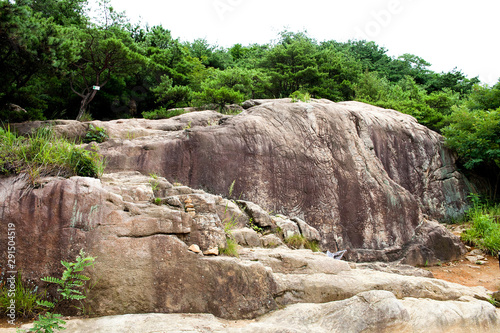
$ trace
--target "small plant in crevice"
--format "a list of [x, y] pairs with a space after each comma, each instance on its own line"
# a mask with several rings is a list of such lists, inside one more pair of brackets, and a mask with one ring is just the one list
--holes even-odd
[[255, 224], [253, 218], [249, 218], [249, 222], [248, 223], [250, 228], [259, 233], [263, 233], [264, 231], [264, 229]]
[[162, 203], [162, 199], [157, 197], [157, 198], [154, 199], [154, 204], [159, 205], [163, 204]]
[[498, 308], [500, 308], [500, 302], [496, 300], [491, 296], [487, 299], [492, 305], [493, 305]]
[[[228, 256], [239, 257], [238, 250], [238, 245], [233, 236], [232, 232], [237, 226], [237, 216], [233, 213], [230, 218], [225, 218], [223, 222], [224, 226], [224, 230], [226, 237], [226, 247], [222, 248], [218, 248], [220, 253]], [[234, 189], [235, 181], [233, 181], [229, 188], [229, 198], [232, 194]], [[227, 199], [225, 207], [224, 214], [228, 212], [229, 199]]]
[[[82, 313], [86, 313], [86, 305], [83, 301], [87, 298], [86, 291], [87, 283], [91, 278], [81, 273], [87, 268], [94, 265], [95, 257], [88, 256], [82, 249], [76, 258], [76, 262], [72, 262], [60, 261], [65, 268], [65, 270], [60, 278], [50, 277], [45, 277], [40, 280], [49, 283], [56, 284], [58, 292], [61, 298], [57, 298], [53, 301], [41, 300], [37, 301], [38, 305], [46, 309], [46, 313], [39, 315], [38, 320], [34, 321], [34, 327], [28, 331], [33, 332], [52, 332], [55, 330], [63, 330], [65, 322], [62, 318], [62, 314], [55, 314], [51, 312], [56, 309], [61, 301], [71, 302], [78, 301], [80, 306], [74, 305], [70, 305]], [[17, 332], [24, 332], [22, 329]]]
[[149, 180], [149, 182], [152, 188], [152, 191], [155, 192], [158, 190], [160, 183], [159, 185], [158, 176], [155, 174], [150, 174], [150, 175], [152, 179]]
[[95, 126], [89, 123], [89, 127], [83, 141], [86, 143], [94, 142], [101, 143], [107, 140], [109, 137], [105, 129], [101, 127]]
[[238, 246], [237, 242], [233, 239], [228, 237], [227, 239], [226, 237], [226, 245], [225, 247], [221, 247], [219, 248], [219, 252], [224, 255], [235, 257], [239, 257], [238, 250]]
[[314, 252], [318, 252], [321, 250], [317, 241], [310, 241], [306, 239], [303, 235], [299, 234], [295, 234], [284, 239], [285, 244], [294, 249], [303, 249], [303, 248], [312, 250]]
[[311, 98], [310, 94], [308, 92], [296, 91], [289, 96], [292, 100], [292, 103], [295, 103], [301, 101], [307, 103], [309, 103]]

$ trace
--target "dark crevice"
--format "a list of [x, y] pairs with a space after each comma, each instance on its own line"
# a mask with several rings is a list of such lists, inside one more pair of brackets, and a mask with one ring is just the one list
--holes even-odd
[[168, 233], [156, 232], [158, 233], [154, 233], [146, 235], [117, 235], [118, 238], [134, 238], [136, 239], [141, 238], [145, 238], [154, 236], [158, 235], [175, 236], [180, 239], [182, 239], [182, 236], [185, 234], [172, 233]]

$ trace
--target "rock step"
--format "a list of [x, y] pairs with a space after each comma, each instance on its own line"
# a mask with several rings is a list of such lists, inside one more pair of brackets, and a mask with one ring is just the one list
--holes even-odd
[[[65, 332], [71, 333], [94, 332], [92, 333], [127, 332], [164, 332], [168, 333], [181, 332], [225, 333], [276, 333], [280, 332], [301, 333], [353, 333], [362, 332], [435, 333], [447, 332], [462, 333], [495, 333], [500, 329], [498, 313], [491, 304], [472, 299], [445, 302], [427, 299], [406, 298], [399, 300], [391, 292], [374, 290], [362, 293], [342, 301], [319, 304], [295, 304], [252, 321], [227, 321], [208, 314], [136, 314], [85, 319], [68, 319]], [[33, 325], [23, 325], [24, 330], [29, 328]], [[13, 329], [5, 332], [16, 332]]]

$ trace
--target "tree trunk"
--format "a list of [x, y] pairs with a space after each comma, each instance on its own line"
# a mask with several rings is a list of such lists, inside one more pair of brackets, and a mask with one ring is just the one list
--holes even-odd
[[76, 119], [76, 120], [80, 121], [83, 116], [87, 110], [88, 106], [93, 99], [96, 94], [97, 90], [92, 90], [91, 92], [85, 95], [83, 95], [79, 111], [78, 115]]

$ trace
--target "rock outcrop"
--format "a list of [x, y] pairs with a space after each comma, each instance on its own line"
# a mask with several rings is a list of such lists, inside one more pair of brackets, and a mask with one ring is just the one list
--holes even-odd
[[[23, 177], [4, 178], [0, 183], [0, 197], [4, 199], [0, 208], [2, 244], [6, 243], [6, 220], [16, 226], [16, 262], [26, 280], [36, 281], [45, 276], [58, 276], [61, 272], [60, 259], [72, 261], [81, 248], [97, 259], [94, 269], [89, 272], [96, 284], [89, 292], [89, 302], [95, 314], [100, 316], [141, 313], [180, 313], [169, 315], [152, 314], [118, 316], [68, 322], [68, 332], [138, 331], [142, 332], [187, 330], [205, 332], [386, 332], [426, 332], [496, 332], [500, 327], [499, 312], [488, 302], [489, 292], [483, 288], [470, 288], [426, 277], [415, 269], [409, 275], [407, 266], [388, 267], [384, 264], [360, 265], [332, 259], [323, 253], [306, 250], [293, 250], [279, 244], [267, 249], [258, 246], [271, 242], [270, 238], [283, 242], [277, 234], [262, 235], [249, 228], [250, 218], [245, 211], [224, 198], [178, 184], [174, 185], [161, 177], [133, 172], [104, 174], [101, 180], [80, 177], [40, 179], [40, 188], [29, 188]], [[203, 254], [225, 246], [228, 222], [235, 225], [245, 246], [239, 248], [239, 258]], [[280, 215], [280, 220], [295, 224], [304, 237], [315, 238], [318, 232], [305, 221]], [[277, 216], [268, 214], [271, 230], [278, 227], [272, 222]], [[6, 258], [5, 247], [0, 254]], [[252, 206], [254, 210], [263, 211], [257, 206]], [[248, 228], [241, 228], [244, 221]]]
[[[2, 245], [7, 243], [7, 223], [14, 223], [16, 232], [16, 261], [26, 280], [36, 281], [45, 276], [60, 276], [62, 269], [61, 260], [73, 261], [81, 248], [97, 258], [93, 278], [98, 282], [92, 290], [92, 309], [98, 314], [146, 313], [150, 312], [211, 313], [224, 318], [251, 318], [277, 308], [273, 296], [276, 287], [270, 274], [263, 265], [251, 262], [243, 263], [228, 257], [205, 257], [189, 250], [189, 246], [197, 244], [204, 253], [227, 245], [223, 222], [218, 213], [224, 205], [225, 199], [183, 186], [174, 186], [162, 178], [146, 176], [134, 171], [104, 175], [101, 180], [81, 177], [40, 179], [40, 188], [28, 188], [22, 177], [4, 178], [0, 183], [0, 196], [3, 200], [0, 211]], [[194, 215], [187, 210], [188, 197], [195, 211]], [[1, 260], [0, 269], [6, 272], [6, 260]], [[6, 258], [7, 247], [2, 247], [1, 257]]]
[[[465, 182], [454, 166], [454, 157], [444, 146], [440, 135], [420, 125], [411, 116], [357, 102], [334, 103], [326, 100], [315, 100], [310, 103], [292, 103], [286, 100], [255, 100], [245, 103], [246, 110], [238, 116], [224, 116], [212, 111], [194, 112], [166, 120], [152, 121], [136, 119], [94, 123], [106, 129], [112, 138], [99, 146], [108, 163], [107, 171], [137, 170], [145, 174], [152, 172], [195, 188], [201, 188], [210, 193], [228, 194], [229, 185], [235, 180], [233, 197], [258, 204], [264, 211], [295, 217], [306, 221], [320, 232], [322, 246], [332, 251], [347, 249], [346, 258], [357, 261], [392, 261], [404, 258], [404, 263], [421, 265], [457, 259], [463, 251], [461, 244], [442, 227], [427, 220], [456, 218], [465, 210]], [[84, 136], [86, 124], [62, 121], [53, 126], [56, 132], [75, 138]], [[257, 212], [254, 221], [268, 227], [272, 222], [260, 219]], [[22, 132], [28, 131], [30, 127], [24, 124], [15, 126]], [[249, 206], [248, 215], [254, 214]]]
[[[293, 333], [357, 333], [361, 332], [414, 333], [491, 333], [498, 332], [499, 325], [498, 314], [492, 306], [487, 303], [471, 299], [449, 302], [410, 298], [399, 300], [389, 291], [375, 290], [362, 293], [342, 301], [319, 304], [296, 304], [277, 311], [253, 321], [226, 321], [207, 314], [150, 314], [115, 316], [89, 319], [68, 320], [66, 332], [70, 333], [147, 332], [160, 332], [241, 333], [278, 333], [282, 332]], [[23, 325], [25, 329], [31, 325]]]

